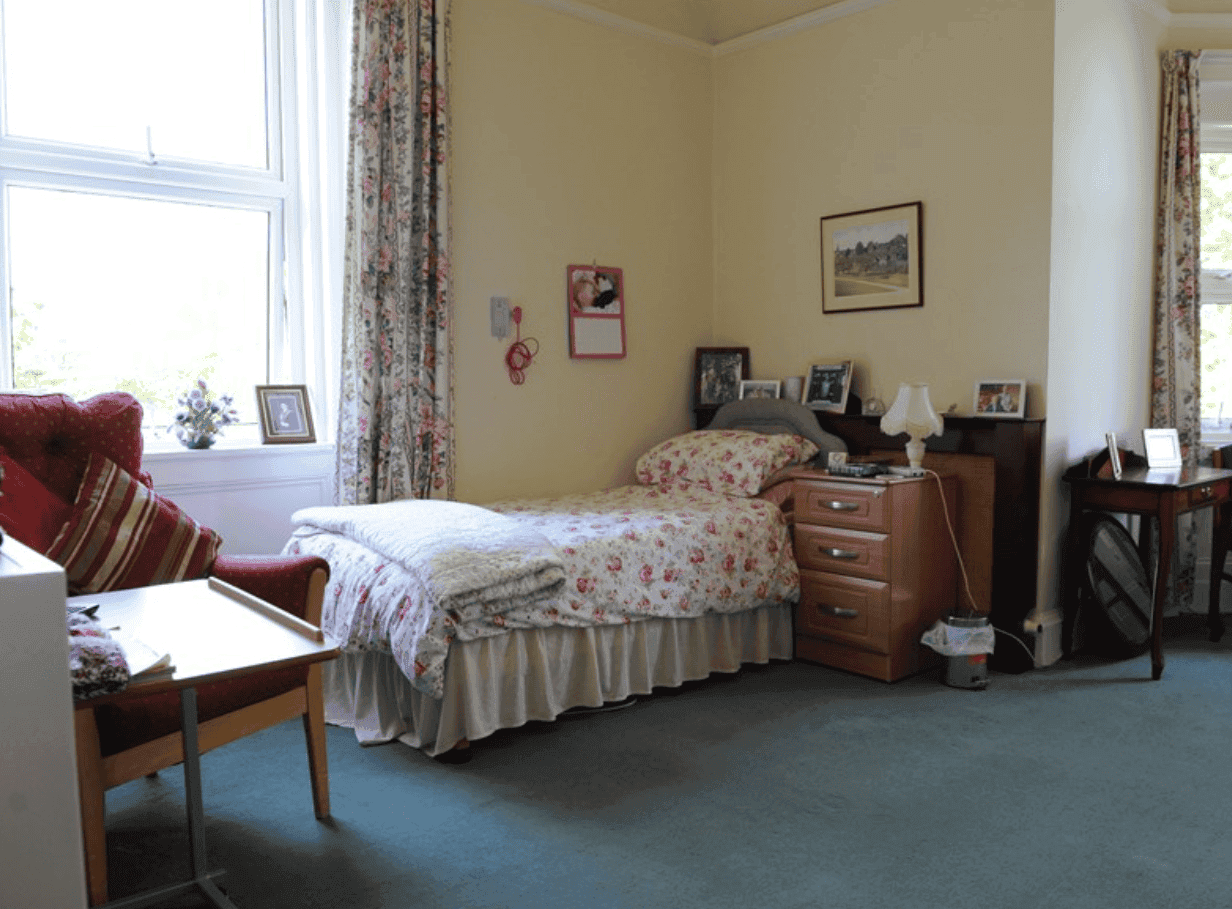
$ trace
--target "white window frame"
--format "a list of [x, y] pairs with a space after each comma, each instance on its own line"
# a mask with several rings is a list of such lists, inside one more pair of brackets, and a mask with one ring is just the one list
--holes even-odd
[[[0, 312], [0, 389], [13, 387], [7, 196], [9, 187], [70, 189], [142, 199], [267, 211], [270, 225], [266, 382], [308, 383], [318, 425], [327, 431], [332, 424], [332, 402], [325, 393], [332, 371], [328, 352], [338, 345], [331, 335], [332, 314], [325, 302], [340, 284], [340, 269], [327, 251], [341, 246], [339, 233], [322, 227], [330, 210], [336, 219], [341, 211], [341, 173], [329, 170], [336, 161], [344, 109], [346, 4], [328, 0], [264, 0], [265, 21], [278, 27], [265, 29], [267, 162], [266, 168], [227, 166], [160, 157], [155, 146], [156, 166], [143, 157], [110, 150], [9, 136], [3, 91], [0, 95], [0, 280], [5, 303]], [[0, 79], [4, 78], [3, 44], [0, 40]], [[300, 95], [308, 102], [301, 116]], [[304, 218], [300, 200], [309, 211]], [[315, 253], [304, 254], [308, 243]]]
[[[1200, 82], [1211, 94], [1232, 97], [1232, 54], [1204, 51], [1200, 63]], [[1213, 305], [1232, 305], [1232, 274], [1203, 268], [1199, 277], [1200, 306]], [[1232, 122], [1224, 122], [1208, 119], [1205, 106], [1199, 134], [1199, 153], [1232, 153]], [[1201, 440], [1209, 446], [1221, 446], [1232, 442], [1232, 427], [1225, 429], [1202, 429]]]

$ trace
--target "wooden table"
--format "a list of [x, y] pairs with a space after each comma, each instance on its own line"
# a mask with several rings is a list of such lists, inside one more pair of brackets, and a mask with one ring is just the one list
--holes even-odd
[[[1075, 596], [1082, 557], [1079, 530], [1084, 509], [1144, 516], [1143, 531], [1139, 539], [1141, 553], [1145, 556], [1149, 541], [1149, 519], [1156, 518], [1159, 528], [1159, 552], [1152, 599], [1151, 648], [1152, 679], [1158, 680], [1163, 673], [1162, 634], [1162, 612], [1175, 544], [1176, 519], [1180, 514], [1201, 508], [1216, 507], [1228, 501], [1232, 492], [1232, 470], [1204, 467], [1171, 470], [1149, 469], [1143, 466], [1125, 467], [1119, 480], [1108, 476], [1089, 476], [1089, 464], [1085, 462], [1063, 475], [1071, 487], [1070, 542], [1068, 596]], [[1212, 584], [1218, 585], [1222, 567], [1212, 562]], [[1218, 624], [1219, 616], [1216, 604], [1211, 621]]]
[[327, 642], [319, 629], [223, 581], [209, 579], [69, 598], [69, 605], [98, 604], [97, 618], [105, 628], [119, 628], [170, 654], [175, 670], [147, 679], [135, 679], [123, 691], [77, 702], [76, 711], [92, 711], [96, 706], [163, 691], [180, 691], [186, 803], [192, 875], [190, 880], [104, 904], [110, 909], [151, 905], [194, 890], [220, 909], [235, 909], [213, 881], [224, 872], [207, 870], [195, 686], [275, 668], [286, 668], [329, 660], [336, 656], [339, 648]]

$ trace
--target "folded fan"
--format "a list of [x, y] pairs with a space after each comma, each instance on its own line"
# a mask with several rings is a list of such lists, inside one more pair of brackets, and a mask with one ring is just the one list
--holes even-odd
[[432, 500], [407, 500], [371, 505], [309, 507], [295, 512], [292, 523], [343, 535], [396, 562], [420, 579], [440, 608], [465, 621], [558, 596], [565, 583], [564, 565], [556, 549], [540, 534], [503, 515], [482, 507], [456, 502]]

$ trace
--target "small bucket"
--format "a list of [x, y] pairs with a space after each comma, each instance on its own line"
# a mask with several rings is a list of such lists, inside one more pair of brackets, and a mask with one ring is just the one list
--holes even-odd
[[[952, 687], [966, 689], [983, 689], [987, 687], [987, 653], [970, 653], [947, 656], [944, 684]], [[945, 621], [948, 626], [960, 628], [981, 628], [989, 625], [987, 616], [962, 617], [951, 616]]]

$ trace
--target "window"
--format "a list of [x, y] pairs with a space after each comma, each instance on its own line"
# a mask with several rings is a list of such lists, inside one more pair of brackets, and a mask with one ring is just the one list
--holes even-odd
[[1201, 258], [1201, 336], [1200, 340], [1202, 428], [1204, 440], [1224, 442], [1232, 441], [1232, 61], [1204, 55], [1201, 72]]
[[[144, 403], [149, 440], [164, 441], [177, 396], [201, 376], [216, 391], [230, 393], [256, 437], [255, 385], [277, 382], [308, 382], [320, 415], [324, 355], [322, 282], [330, 279], [319, 244], [322, 195], [300, 179], [299, 152], [315, 138], [318, 70], [303, 63], [316, 53], [318, 20], [314, 0], [212, 0], [202, 3], [131, 0], [119, 6], [94, 0], [0, 0], [0, 246], [0, 275], [10, 303], [0, 315], [0, 387], [62, 391], [78, 398], [113, 389], [129, 391]], [[328, 81], [336, 97], [344, 78], [336, 64]]]

